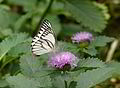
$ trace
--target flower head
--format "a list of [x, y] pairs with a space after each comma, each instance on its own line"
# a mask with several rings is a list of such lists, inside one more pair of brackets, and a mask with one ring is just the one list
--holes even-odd
[[87, 41], [92, 41], [93, 36], [92, 35], [91, 33], [87, 32], [78, 32], [80, 33], [75, 33], [77, 34], [73, 35], [71, 39], [72, 39], [72, 42], [78, 42], [76, 43]]
[[51, 57], [51, 59], [50, 57], [48, 62], [49, 66], [55, 67], [53, 68], [64, 69], [65, 66], [67, 66], [73, 67], [77, 66], [77, 62], [76, 64], [77, 60], [77, 57], [73, 54], [70, 52], [62, 52], [55, 54]]

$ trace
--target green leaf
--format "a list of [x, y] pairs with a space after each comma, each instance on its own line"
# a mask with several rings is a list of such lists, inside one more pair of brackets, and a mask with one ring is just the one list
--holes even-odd
[[0, 28], [6, 28], [14, 24], [17, 20], [19, 16], [15, 13], [13, 13], [8, 10], [1, 8], [0, 9]]
[[6, 80], [0, 79], [0, 88], [3, 87], [1, 88], [8, 86], [8, 84]]
[[61, 51], [67, 51], [72, 52], [76, 54], [77, 54], [79, 50], [77, 46], [73, 44], [65, 42], [58, 42], [58, 50]]
[[107, 45], [107, 43], [111, 42], [115, 39], [114, 38], [103, 36], [97, 36], [90, 44], [86, 49], [83, 49], [83, 52], [87, 53], [92, 56], [95, 56], [97, 53], [97, 49], [94, 48], [98, 47], [102, 47], [106, 45]]
[[56, 38], [57, 36], [60, 32], [62, 28], [60, 22], [59, 17], [58, 19], [57, 15], [49, 14], [49, 16], [48, 14], [46, 18], [49, 20], [51, 20], [49, 21], [51, 22], [54, 32], [55, 30]]
[[31, 50], [31, 46], [30, 46], [32, 39], [31, 41], [31, 37], [30, 40], [19, 44], [14, 47], [8, 52], [8, 56], [17, 57], [18, 57], [23, 54], [27, 53], [31, 53], [32, 51]]
[[15, 88], [38, 88], [40, 86], [39, 82], [38, 82], [35, 80], [31, 78], [28, 78], [21, 74], [19, 74], [15, 76], [10, 76], [6, 78], [6, 80], [12, 88], [14, 87]]
[[71, 12], [72, 16], [76, 18], [76, 19], [79, 23], [81, 20], [81, 23], [85, 26], [90, 27], [90, 29], [95, 31], [96, 32], [102, 32], [102, 31], [105, 27], [106, 26], [106, 22], [103, 14], [102, 11], [101, 11], [94, 5], [92, 1], [88, 0], [65, 0], [66, 4], [65, 2], [65, 8], [66, 10]]
[[0, 4], [0, 9], [2, 9], [8, 11], [10, 10], [10, 7], [6, 4]]
[[[44, 71], [44, 75], [42, 72], [43, 71], [39, 72], [37, 73], [39, 74], [34, 74], [33, 77], [35, 80], [39, 82], [41, 88], [42, 87], [51, 87], [52, 85], [51, 79], [49, 75], [48, 76], [49, 72], [48, 73]], [[41, 73], [42, 73], [42, 74], [41, 75]]]
[[64, 30], [62, 30], [61, 37], [64, 37], [62, 36], [63, 34], [66, 35], [71, 36], [75, 33], [83, 31], [91, 31], [85, 28], [82, 28], [82, 26], [77, 24], [73, 24], [71, 23], [69, 24], [64, 24], [63, 27]]
[[0, 0], [0, 4], [2, 1], [4, 0]]
[[36, 4], [37, 4], [37, 0], [7, 0], [8, 2], [8, 3], [22, 6], [24, 7], [25, 11], [30, 11], [34, 9]]
[[72, 81], [69, 86], [69, 88], [76, 88], [77, 83], [73, 81]]
[[119, 74], [120, 76], [120, 68], [119, 70], [120, 66], [120, 63], [115, 61], [112, 61], [106, 64], [108, 65], [106, 66], [114, 68], [114, 70], [113, 74]]
[[44, 66], [45, 63], [46, 65], [46, 60], [48, 60], [46, 53], [45, 55], [42, 55], [39, 57], [36, 56], [31, 54], [32, 53], [28, 53], [26, 54], [22, 56], [21, 55], [20, 62], [20, 66], [21, 70], [24, 75], [31, 76], [35, 74], [39, 74], [39, 76], [41, 76], [46, 75], [51, 73], [50, 69]]
[[60, 13], [65, 14], [66, 14], [66, 11], [64, 11], [64, 3], [59, 1], [54, 1], [51, 7], [52, 12], [55, 12], [57, 14], [62, 14]]
[[39, 81], [40, 87], [45, 87], [53, 85], [51, 84], [51, 80], [48, 74], [52, 73], [51, 72], [50, 70], [43, 67], [42, 65], [44, 62], [44, 60], [39, 60], [39, 58], [37, 58], [34, 56], [30, 54], [25, 54], [27, 55], [23, 55], [20, 59], [20, 67], [23, 74], [29, 77], [30, 77], [34, 78], [38, 83]]
[[23, 26], [23, 23], [24, 25], [26, 21], [31, 17], [33, 17], [31, 16], [35, 13], [33, 12], [28, 12], [27, 14], [23, 15], [20, 17], [19, 18], [14, 25], [14, 30], [17, 31]]
[[102, 3], [94, 2], [95, 5], [100, 8], [104, 15], [106, 20], [109, 20], [111, 16], [110, 17], [109, 10], [108, 8], [110, 8], [106, 5]]
[[92, 56], [95, 56], [97, 53], [97, 49], [96, 51], [95, 47], [91, 47], [93, 48], [89, 47], [85, 49], [83, 49], [83, 53], [84, 52]]
[[12, 29], [8, 28], [4, 28], [4, 31], [3, 28], [0, 28], [0, 37], [1, 39], [7, 36], [11, 36], [13, 33]]
[[113, 41], [115, 39], [110, 37], [104, 36], [97, 36], [92, 42], [89, 47], [92, 46], [98, 46], [96, 47], [100, 46], [98, 47], [104, 46], [108, 43]]
[[97, 84], [104, 81], [112, 76], [112, 74], [113, 68], [109, 68], [103, 67], [105, 68], [100, 68], [89, 71], [82, 73], [78, 76], [77, 76], [75, 81], [77, 81], [77, 87], [75, 88], [89, 88], [96, 85]]
[[105, 63], [100, 60], [101, 59], [96, 58], [92, 58], [88, 57], [89, 58], [84, 59], [86, 58], [82, 59], [80, 59], [78, 66], [81, 67], [102, 67], [106, 66]]
[[57, 77], [52, 78], [52, 83], [55, 88], [65, 88], [65, 83], [62, 77], [61, 76], [57, 76]]
[[12, 49], [12, 48], [21, 43], [26, 41], [28, 36], [28, 35], [24, 33], [19, 33], [21, 34], [16, 34], [7, 38], [0, 43], [0, 61], [6, 54], [7, 53]]
[[27, 54], [22, 56], [21, 55], [20, 62], [20, 66], [21, 70], [24, 75], [30, 76], [34, 74], [40, 70], [40, 64], [37, 58], [34, 58], [36, 57], [31, 54]]

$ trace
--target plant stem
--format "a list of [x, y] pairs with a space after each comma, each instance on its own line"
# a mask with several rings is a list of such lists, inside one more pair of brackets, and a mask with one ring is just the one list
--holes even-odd
[[[54, 0], [50, 0], [49, 4], [42, 16], [39, 23], [40, 24], [44, 18], [47, 14], [49, 12]], [[38, 26], [39, 26], [40, 25], [38, 25]]]
[[46, 9], [41, 17], [41, 18], [36, 29], [38, 29], [39, 28], [42, 21], [45, 17], [49, 11], [52, 5], [54, 0], [50, 0], [48, 7]]
[[106, 62], [107, 62], [111, 61], [114, 53], [118, 45], [119, 41], [117, 39], [112, 42], [114, 43], [112, 43], [109, 51], [106, 58]]
[[38, 31], [38, 30], [40, 27], [40, 25], [42, 21], [50, 10], [50, 9], [52, 5], [54, 0], [50, 0], [48, 7], [46, 9], [41, 17], [41, 18], [37, 26], [35, 31], [33, 33], [33, 38], [35, 36]]
[[67, 88], [67, 81], [63, 81], [65, 82], [65, 88]]

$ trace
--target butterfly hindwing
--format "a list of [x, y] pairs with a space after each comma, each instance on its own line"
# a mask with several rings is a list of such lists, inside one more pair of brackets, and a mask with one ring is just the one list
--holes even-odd
[[49, 21], [48, 20], [44, 20], [40, 26], [40, 30], [37, 35], [33, 38], [32, 43], [31, 47], [32, 45], [32, 50], [33, 54], [38, 55], [39, 55], [50, 52], [51, 50], [52, 52], [52, 50], [55, 46], [55, 40], [54, 33], [52, 29], [52, 27]]

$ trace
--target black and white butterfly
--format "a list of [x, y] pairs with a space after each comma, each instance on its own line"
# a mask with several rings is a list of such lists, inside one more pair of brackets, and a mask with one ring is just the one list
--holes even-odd
[[51, 23], [47, 20], [45, 20], [41, 23], [40, 28], [40, 29], [37, 35], [33, 38], [31, 46], [32, 46], [32, 50], [33, 54], [38, 55], [44, 54], [49, 52], [53, 50], [55, 47], [55, 38]]

